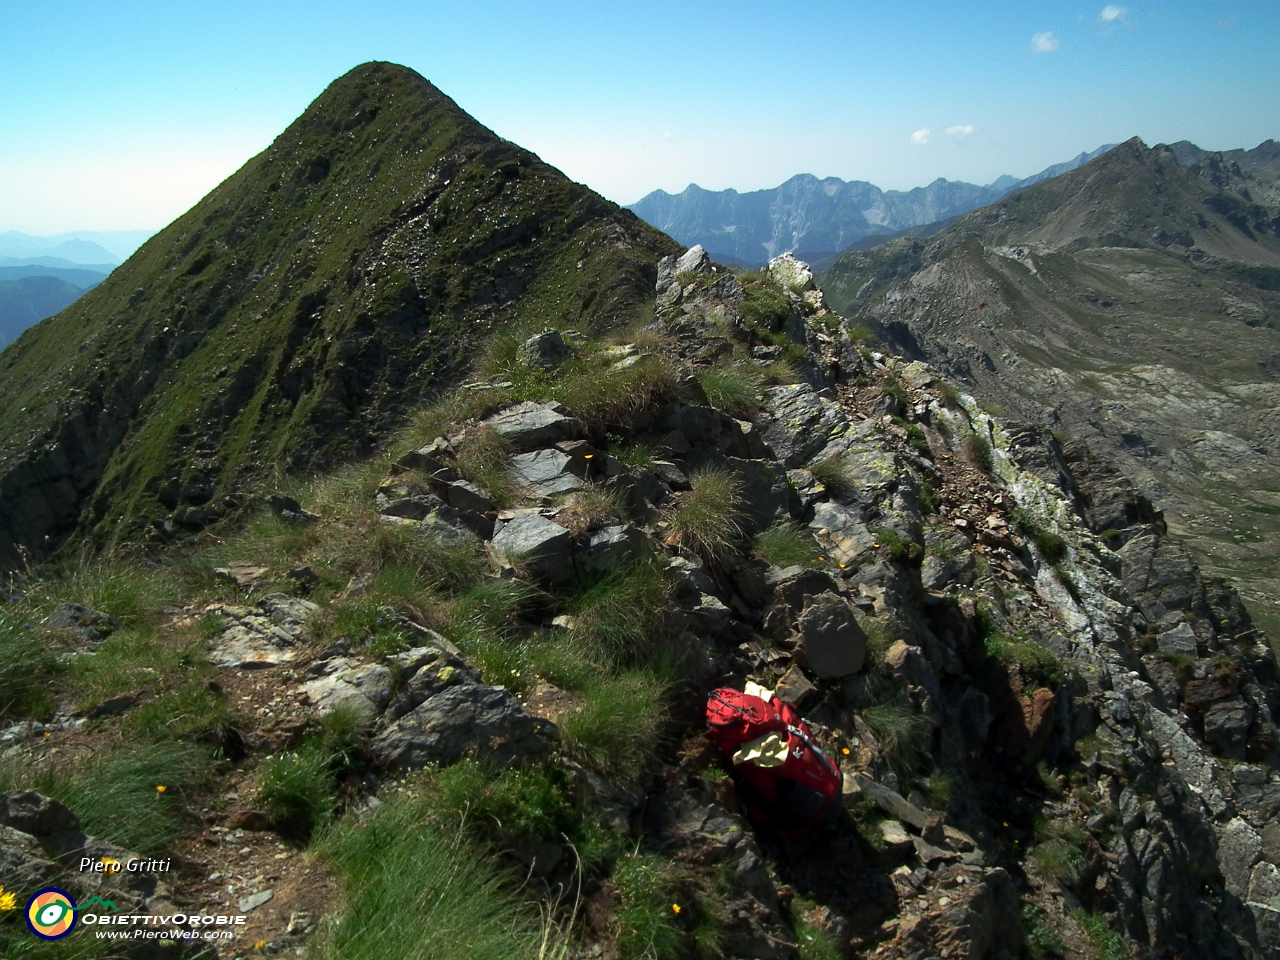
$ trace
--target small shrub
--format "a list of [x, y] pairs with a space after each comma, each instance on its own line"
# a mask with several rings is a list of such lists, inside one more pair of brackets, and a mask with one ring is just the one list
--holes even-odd
[[[365, 824], [346, 818], [318, 839], [316, 854], [332, 865], [344, 893], [337, 923], [322, 925], [313, 951], [322, 960], [416, 960], [425, 956], [464, 960], [490, 960], [498, 957], [525, 960], [561, 955], [543, 939], [548, 930], [531, 908], [522, 905], [509, 890], [506, 875], [453, 823], [441, 827], [432, 821], [433, 798], [416, 789], [388, 793], [385, 807]], [[429, 952], [423, 937], [423, 930], [430, 931]]]
[[824, 928], [808, 919], [808, 915], [817, 910], [817, 903], [798, 896], [791, 904], [792, 915], [795, 920], [796, 942], [799, 953], [800, 960], [841, 960], [845, 955], [836, 939]]
[[713, 467], [705, 467], [692, 472], [689, 477], [691, 490], [686, 494], [683, 502], [670, 516], [669, 521], [673, 535], [677, 542], [707, 559], [714, 559], [742, 536], [740, 520], [744, 504], [741, 480], [731, 471]]
[[791, 303], [786, 294], [772, 284], [764, 283], [745, 287], [746, 297], [740, 308], [746, 322], [750, 325], [768, 330], [775, 330], [789, 317], [791, 310]]
[[79, 817], [84, 832], [145, 856], [163, 850], [190, 826], [183, 820], [182, 792], [198, 788], [206, 781], [210, 765], [207, 753], [198, 747], [167, 740], [155, 743], [129, 741], [87, 760], [38, 771], [13, 765], [0, 770], [0, 779], [5, 789], [32, 789], [60, 801]]
[[939, 810], [946, 810], [952, 799], [954, 788], [953, 778], [945, 772], [940, 770], [933, 773], [929, 778], [925, 794], [929, 801], [931, 806]]
[[53, 701], [49, 683], [57, 668], [57, 662], [50, 652], [47, 644], [28, 621], [0, 615], [0, 718], [43, 716], [52, 710]]
[[949, 409], [956, 410], [963, 410], [963, 406], [961, 393], [951, 383], [943, 382], [938, 389], [938, 397], [943, 406]]
[[879, 744], [883, 756], [892, 764], [900, 766], [910, 766], [914, 763], [922, 741], [927, 732], [927, 724], [923, 717], [907, 707], [895, 702], [869, 706], [861, 711], [861, 717]]
[[964, 454], [971, 464], [985, 473], [990, 473], [994, 467], [993, 452], [989, 439], [982, 434], [975, 432], [967, 435], [964, 440], [963, 449]]
[[618, 854], [617, 838], [606, 835], [590, 812], [578, 803], [572, 782], [560, 766], [515, 767], [500, 771], [473, 759], [465, 759], [454, 765], [419, 778], [415, 785], [427, 801], [426, 820], [442, 829], [461, 830], [470, 840], [496, 853], [514, 837], [535, 836], [549, 842], [562, 843], [566, 837], [573, 845], [584, 869], [594, 870]]
[[1073, 916], [1094, 946], [1098, 960], [1127, 960], [1130, 956], [1130, 950], [1123, 936], [1112, 928], [1100, 914], [1096, 913], [1087, 914], [1082, 911], [1076, 911]]
[[864, 630], [867, 636], [866, 658], [869, 665], [873, 668], [881, 666], [890, 647], [900, 638], [895, 628], [888, 621], [876, 619], [868, 619], [864, 625]]
[[873, 343], [875, 340], [874, 334], [867, 326], [859, 324], [848, 328], [847, 336], [850, 343], [857, 345], [867, 343]]
[[782, 567], [813, 564], [819, 555], [818, 544], [808, 530], [790, 522], [778, 521], [757, 535], [753, 544], [753, 550], [758, 557], [773, 566]]
[[563, 403], [595, 433], [615, 428], [628, 429], [656, 406], [668, 400], [674, 395], [677, 383], [677, 371], [669, 360], [662, 356], [648, 355], [627, 367], [588, 370], [573, 376], [560, 377], [547, 392], [549, 397]]
[[1043, 912], [1031, 904], [1025, 904], [1022, 909], [1023, 926], [1030, 947], [1033, 960], [1045, 960], [1062, 957], [1065, 953], [1066, 947], [1062, 939], [1047, 923]]
[[1038, 531], [1034, 536], [1034, 541], [1038, 550], [1050, 564], [1057, 564], [1067, 557], [1068, 549], [1067, 541], [1062, 537], [1054, 533], [1046, 531]]
[[320, 743], [306, 742], [298, 750], [285, 752], [267, 759], [262, 766], [258, 795], [271, 817], [291, 831], [306, 838], [331, 815], [335, 806], [334, 780], [330, 764], [331, 758]]
[[886, 395], [892, 397], [905, 408], [910, 405], [910, 400], [909, 395], [904, 385], [894, 375], [890, 374], [885, 377], [882, 386], [882, 392]]
[[932, 458], [932, 451], [929, 445], [926, 435], [921, 427], [916, 424], [907, 424], [905, 428], [908, 442], [921, 456], [928, 458]]
[[926, 481], [922, 484], [918, 497], [918, 501], [921, 512], [925, 515], [931, 515], [937, 513], [938, 507], [935, 490], [930, 482]]
[[615, 570], [565, 599], [564, 608], [574, 621], [571, 641], [574, 646], [602, 665], [611, 667], [647, 661], [653, 652], [655, 635], [667, 600], [668, 585], [661, 569], [654, 562], [644, 562], [626, 570]]
[[615, 865], [612, 878], [618, 897], [616, 947], [623, 960], [668, 960], [681, 954], [683, 938], [675, 922], [675, 907], [680, 906], [677, 896], [677, 887], [681, 879], [679, 868], [673, 862], [657, 856], [637, 854], [621, 858]]
[[647, 469], [659, 458], [655, 449], [650, 445], [639, 443], [635, 443], [624, 446], [620, 445], [612, 454], [622, 462], [630, 466]]
[[717, 366], [700, 370], [696, 376], [712, 407], [739, 420], [753, 420], [761, 411], [760, 392], [763, 386], [763, 379], [759, 368], [740, 366]]
[[1099, 532], [1098, 536], [1110, 547], [1115, 550], [1119, 545], [1122, 534], [1120, 530], [1113, 528], [1108, 528]]
[[851, 475], [849, 458], [845, 455], [832, 455], [810, 463], [807, 468], [814, 477], [831, 495], [839, 498], [852, 496], [856, 491], [856, 485]]
[[469, 420], [482, 418], [494, 412], [510, 401], [511, 390], [476, 391], [462, 390], [451, 393], [420, 408], [410, 414], [406, 425], [401, 434], [399, 445], [406, 449], [416, 449], [441, 436], [449, 436], [456, 428]]

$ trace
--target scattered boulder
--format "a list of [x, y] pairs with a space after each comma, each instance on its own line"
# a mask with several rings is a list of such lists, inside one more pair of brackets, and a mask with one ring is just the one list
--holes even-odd
[[61, 603], [43, 621], [44, 626], [52, 629], [67, 630], [78, 639], [85, 642], [94, 643], [100, 642], [120, 627], [120, 623], [110, 616], [76, 603]]
[[526, 364], [535, 369], [550, 371], [572, 357], [572, 351], [558, 330], [549, 330], [531, 337], [522, 344], [521, 353]]
[[500, 767], [545, 758], [559, 735], [553, 723], [529, 715], [513, 694], [504, 688], [473, 683], [460, 683], [432, 696], [395, 722], [370, 743], [370, 753], [382, 767], [399, 770], [417, 769], [430, 764], [449, 765], [472, 753], [481, 755]]
[[350, 711], [362, 717], [373, 717], [382, 712], [389, 701], [395, 680], [392, 670], [381, 664], [359, 664], [342, 657], [312, 665], [309, 675], [315, 677], [302, 686], [311, 704], [324, 716], [340, 709]]
[[1197, 656], [1197, 640], [1194, 632], [1188, 624], [1184, 622], [1171, 629], [1157, 635], [1157, 643], [1160, 650], [1170, 654], [1193, 657]]
[[43, 837], [79, 829], [79, 819], [61, 802], [30, 790], [0, 795], [0, 824], [36, 837]]
[[861, 669], [865, 661], [867, 638], [848, 605], [836, 595], [824, 594], [810, 601], [796, 620], [796, 659], [811, 673], [820, 679], [835, 679], [855, 673]]
[[791, 253], [785, 253], [770, 260], [768, 266], [770, 277], [784, 287], [798, 294], [814, 288], [814, 274], [808, 264], [799, 260]]
[[818, 541], [826, 547], [831, 559], [842, 569], [851, 569], [870, 556], [876, 545], [876, 541], [870, 530], [860, 519], [861, 513], [838, 503], [827, 501], [816, 505], [809, 527]]
[[221, 580], [231, 583], [244, 590], [253, 590], [265, 585], [269, 577], [269, 569], [253, 562], [236, 562], [222, 568], [215, 568], [214, 573]]
[[526, 512], [502, 524], [489, 545], [496, 560], [508, 566], [521, 566], [527, 568], [536, 578], [553, 583], [564, 583], [573, 579], [574, 568], [570, 558], [571, 535], [568, 530], [535, 512]]
[[223, 614], [231, 623], [214, 642], [210, 658], [215, 665], [229, 669], [256, 669], [282, 665], [297, 658], [293, 648], [304, 633], [306, 621], [320, 609], [309, 601], [280, 594], [274, 594], [260, 600], [256, 609], [224, 605], [214, 605], [208, 610]]
[[578, 577], [585, 580], [591, 577], [615, 569], [648, 552], [649, 544], [644, 534], [629, 524], [620, 524], [605, 527], [590, 534], [587, 542], [572, 550], [572, 560]]
[[285, 521], [298, 524], [314, 523], [321, 519], [318, 515], [306, 511], [296, 499], [277, 493], [266, 496], [265, 501], [268, 507], [278, 516]]

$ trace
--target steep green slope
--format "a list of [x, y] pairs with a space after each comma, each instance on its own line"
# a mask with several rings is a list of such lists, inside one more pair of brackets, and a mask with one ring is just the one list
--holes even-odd
[[1276, 195], [1268, 143], [1239, 156], [1197, 153], [1180, 165], [1175, 150], [1132, 140], [1078, 170], [978, 210], [931, 239], [906, 239], [842, 257], [820, 279], [830, 303], [896, 346], [937, 364], [1009, 411], [1087, 439], [1165, 507], [1172, 529], [1185, 536], [1207, 571], [1235, 578], [1258, 616], [1280, 637], [1280, 253], [1280, 209], [1265, 199]]
[[461, 375], [476, 337], [494, 325], [558, 323], [594, 328], [639, 320], [650, 310], [657, 258], [678, 248], [668, 238], [477, 123], [423, 78], [404, 67], [377, 63], [359, 67], [331, 85], [273, 144], [149, 242], [97, 289], [66, 311], [28, 331], [0, 357], [0, 557], [12, 562], [18, 543], [36, 549], [55, 545], [73, 531], [95, 531], [101, 540], [210, 502], [278, 464], [298, 470], [370, 450], [410, 404]]

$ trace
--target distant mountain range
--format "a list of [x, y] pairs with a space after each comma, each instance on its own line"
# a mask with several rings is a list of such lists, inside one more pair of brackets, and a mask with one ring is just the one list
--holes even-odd
[[885, 191], [868, 182], [798, 175], [776, 188], [742, 193], [735, 190], [707, 191], [692, 183], [679, 195], [656, 190], [628, 208], [647, 222], [687, 245], [700, 244], [717, 260], [756, 267], [787, 251], [813, 263], [838, 254], [865, 238], [897, 233], [959, 216], [996, 201], [1011, 192], [1076, 169], [1114, 147], [1108, 144], [1020, 180], [1007, 174], [984, 186], [942, 179], [908, 191]]
[[29, 260], [35, 258], [54, 257], [77, 264], [109, 265], [116, 266], [123, 262], [155, 232], [148, 230], [126, 231], [76, 231], [47, 236], [36, 236], [14, 231], [0, 232], [0, 264], [7, 258]]
[[12, 342], [26, 329], [35, 323], [59, 312], [101, 282], [143, 242], [152, 235], [151, 231], [90, 232], [82, 231], [45, 237], [29, 235], [15, 231], [0, 232], [0, 350]]

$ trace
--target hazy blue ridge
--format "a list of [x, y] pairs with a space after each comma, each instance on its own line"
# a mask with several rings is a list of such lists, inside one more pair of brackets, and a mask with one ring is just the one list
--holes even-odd
[[1006, 175], [985, 186], [939, 179], [926, 186], [906, 191], [885, 191], [868, 182], [799, 174], [775, 188], [741, 193], [735, 190], [707, 191], [692, 183], [678, 195], [655, 190], [628, 209], [685, 245], [702, 244], [716, 259], [757, 266], [786, 251], [812, 261], [836, 255], [867, 237], [896, 234], [912, 228], [952, 218], [997, 201], [1010, 192], [1074, 169], [1112, 148], [1106, 145], [1021, 180]]
[[[43, 319], [59, 312], [79, 298], [90, 287], [77, 285], [57, 276], [27, 276], [11, 279], [3, 272], [6, 268], [0, 268], [0, 350], [12, 342], [26, 329]], [[99, 279], [89, 286], [95, 285], [103, 278], [98, 274]]]

